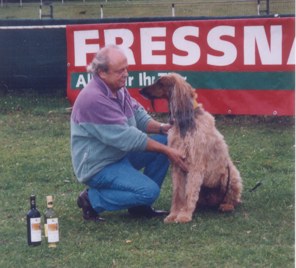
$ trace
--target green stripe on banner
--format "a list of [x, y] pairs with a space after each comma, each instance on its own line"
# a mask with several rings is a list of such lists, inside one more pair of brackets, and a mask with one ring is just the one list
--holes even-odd
[[[188, 71], [186, 72], [177, 72], [182, 76], [186, 77], [186, 79], [194, 88], [213, 89], [238, 90], [242, 89], [251, 90], [295, 90], [295, 72], [200, 72]], [[130, 71], [127, 81], [127, 88], [139, 88], [150, 85], [154, 81], [161, 76], [168, 73], [168, 71]], [[90, 74], [86, 73], [71, 73], [71, 89], [80, 89], [84, 87], [91, 78]]]
[[295, 72], [196, 72], [188, 74], [187, 81], [195, 88], [218, 89], [228, 89], [233, 90], [237, 89], [260, 90], [294, 90], [295, 86]]

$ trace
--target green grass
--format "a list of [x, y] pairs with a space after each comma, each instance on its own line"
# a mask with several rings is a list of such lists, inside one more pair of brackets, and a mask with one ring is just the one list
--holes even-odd
[[[62, 1], [53, 1], [53, 17], [56, 19], [97, 19], [101, 18], [101, 5], [103, 5], [103, 18], [133, 17], [168, 17], [172, 16], [172, 3], [175, 3], [175, 16], [249, 16], [253, 16], [257, 15], [257, 1], [215, 0], [208, 1], [204, 0], [193, 1], [185, 0], [178, 1], [166, 0], [159, 1], [155, 0], [149, 1], [145, 0], [131, 1], [102, 1], [89, 0], [83, 1], [66, 1], [62, 5]], [[0, 8], [0, 19], [39, 19], [39, 9], [40, 3], [39, 1], [28, 3], [24, 0], [21, 8], [19, 2], [15, 3], [8, 3], [4, 1], [3, 7]], [[276, 0], [270, 1], [270, 14], [295, 14], [295, 1], [291, 0]], [[49, 6], [43, 6], [42, 11], [43, 14], [49, 14]], [[261, 10], [267, 10], [262, 0]]]
[[[70, 106], [64, 97], [38, 96], [34, 95], [3, 95], [0, 100], [0, 199], [1, 205], [0, 232], [0, 267], [164, 267], [294, 267], [294, 118], [268, 117], [251, 117], [241, 116], [233, 117], [217, 116], [217, 125], [229, 145], [232, 157], [240, 171], [244, 181], [243, 204], [232, 214], [221, 214], [215, 211], [200, 211], [189, 224], [181, 224], [165, 225], [161, 219], [134, 219], [129, 217], [126, 211], [108, 212], [101, 215], [107, 219], [104, 223], [83, 222], [80, 211], [76, 206], [76, 198], [84, 186], [78, 183], [73, 175], [70, 157], [69, 128], [69, 114], [65, 109]], [[27, 246], [25, 215], [29, 208], [29, 196], [34, 192], [37, 196], [37, 206], [42, 213], [46, 204], [45, 196], [53, 194], [55, 198], [55, 209], [59, 215], [60, 225], [60, 243], [56, 249], [48, 249], [44, 239], [41, 246], [33, 248]], [[155, 205], [159, 208], [169, 209], [171, 198], [171, 182], [168, 174], [160, 197]], [[263, 184], [252, 192], [248, 191], [260, 180]]]

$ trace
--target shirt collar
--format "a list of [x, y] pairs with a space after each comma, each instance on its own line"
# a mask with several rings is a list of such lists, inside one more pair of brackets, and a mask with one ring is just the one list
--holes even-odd
[[[95, 81], [98, 85], [102, 92], [108, 97], [112, 99], [117, 99], [113, 94], [111, 90], [107, 85], [99, 76], [95, 74], [93, 77]], [[124, 89], [125, 88], [121, 88], [117, 93], [118, 99], [121, 100], [123, 99]]]
[[93, 75], [93, 78], [96, 83], [97, 84], [99, 89], [106, 95], [108, 95], [106, 96], [112, 95], [111, 91], [104, 81], [97, 75], [95, 75], [97, 74]]

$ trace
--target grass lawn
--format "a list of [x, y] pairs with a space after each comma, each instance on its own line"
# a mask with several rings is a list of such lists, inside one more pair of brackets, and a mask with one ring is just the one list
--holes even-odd
[[[65, 110], [70, 105], [64, 97], [58, 97], [27, 95], [8, 95], [0, 97], [0, 180], [1, 184], [0, 255], [0, 267], [172, 267], [294, 267], [294, 118], [268, 117], [233, 117], [217, 116], [217, 125], [229, 145], [231, 155], [241, 173], [244, 182], [243, 203], [234, 213], [222, 214], [215, 211], [199, 211], [191, 223], [166, 225], [159, 219], [134, 219], [128, 216], [126, 211], [108, 212], [101, 215], [107, 219], [104, 223], [83, 222], [80, 211], [76, 206], [76, 198], [84, 186], [78, 183], [73, 175], [70, 157], [69, 136], [69, 113]], [[60, 243], [56, 249], [48, 249], [44, 239], [40, 247], [27, 247], [25, 215], [29, 208], [29, 196], [33, 193], [37, 195], [37, 206], [42, 213], [46, 204], [46, 195], [54, 194], [55, 200], [54, 207], [59, 215], [60, 227]], [[160, 197], [155, 205], [157, 208], [170, 209], [171, 189], [170, 174], [168, 174]], [[259, 180], [263, 184], [255, 190], [249, 191]]]

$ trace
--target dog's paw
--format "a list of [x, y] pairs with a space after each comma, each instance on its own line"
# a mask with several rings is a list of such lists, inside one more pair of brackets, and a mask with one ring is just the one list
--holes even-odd
[[219, 211], [224, 212], [231, 212], [235, 209], [234, 206], [235, 205], [229, 204], [221, 204], [219, 207]]
[[164, 220], [164, 223], [174, 223], [176, 218], [176, 215], [169, 214]]
[[180, 214], [176, 217], [175, 222], [178, 223], [187, 223], [191, 221], [192, 221], [192, 217], [188, 216], [189, 215]]

